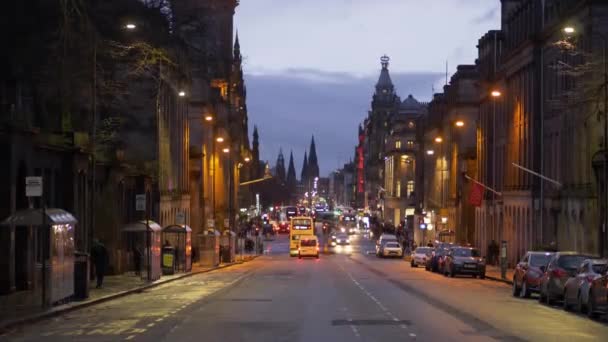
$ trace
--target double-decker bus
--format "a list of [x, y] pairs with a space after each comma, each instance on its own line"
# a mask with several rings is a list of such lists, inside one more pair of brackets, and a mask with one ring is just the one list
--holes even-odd
[[312, 218], [308, 217], [298, 217], [300, 216], [291, 218], [290, 225], [290, 256], [297, 256], [298, 254], [299, 243], [302, 236], [308, 236], [315, 235], [314, 228], [314, 222]]

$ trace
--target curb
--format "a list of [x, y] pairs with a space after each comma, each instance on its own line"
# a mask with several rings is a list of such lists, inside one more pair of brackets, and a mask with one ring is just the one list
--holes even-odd
[[514, 284], [512, 282], [512, 281], [505, 279], [503, 279], [499, 277], [490, 276], [486, 274], [485, 278], [494, 281], [500, 282], [510, 285]]
[[0, 336], [8, 330], [25, 324], [34, 323], [44, 319], [55, 317], [70, 312], [106, 302], [140, 292], [199, 274], [207, 273], [237, 265], [243, 264], [256, 259], [259, 255], [255, 255], [245, 261], [241, 261], [220, 265], [214, 268], [184, 274], [178, 277], [155, 283], [149, 284], [108, 295], [92, 300], [84, 302], [73, 302], [64, 306], [53, 308], [47, 311], [23, 318], [10, 321], [4, 323], [0, 323]]

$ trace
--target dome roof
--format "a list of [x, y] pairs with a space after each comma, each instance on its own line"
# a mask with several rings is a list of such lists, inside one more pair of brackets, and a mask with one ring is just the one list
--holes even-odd
[[420, 102], [419, 102], [410, 94], [401, 104], [401, 108], [408, 109], [419, 109], [421, 106]]

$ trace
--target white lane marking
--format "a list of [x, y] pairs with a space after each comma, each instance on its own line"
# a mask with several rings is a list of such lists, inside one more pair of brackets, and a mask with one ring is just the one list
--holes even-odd
[[416, 334], [414, 333], [410, 333], [409, 336], [413, 338], [416, 338]]
[[[387, 309], [381, 302], [361, 285], [342, 265], [338, 265], [358, 287], [373, 301], [374, 301], [383, 312], [394, 321], [399, 322], [397, 321], [401, 321]], [[405, 329], [409, 328], [404, 324], [402, 324], [401, 323], [400, 328]], [[350, 328], [353, 328], [352, 324]], [[414, 336], [415, 338], [415, 333]]]

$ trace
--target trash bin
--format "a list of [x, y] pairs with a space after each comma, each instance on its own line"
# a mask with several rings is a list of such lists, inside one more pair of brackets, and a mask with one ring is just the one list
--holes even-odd
[[174, 247], [170, 246], [166, 246], [162, 248], [162, 254], [161, 258], [162, 262], [161, 266], [163, 275], [171, 275], [175, 273], [175, 251]]
[[86, 300], [89, 296], [89, 254], [83, 252], [75, 251], [74, 256], [74, 300]]

